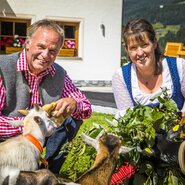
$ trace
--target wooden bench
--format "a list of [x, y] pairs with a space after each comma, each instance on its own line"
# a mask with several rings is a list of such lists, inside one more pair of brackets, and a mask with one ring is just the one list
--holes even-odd
[[165, 52], [164, 55], [174, 57], [180, 57], [185, 58], [185, 48], [183, 44], [184, 43], [169, 42], [168, 41], [165, 48]]

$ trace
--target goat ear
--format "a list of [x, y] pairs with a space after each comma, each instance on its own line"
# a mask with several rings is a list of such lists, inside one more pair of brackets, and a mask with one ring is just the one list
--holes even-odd
[[98, 150], [98, 141], [97, 140], [90, 137], [83, 133], [82, 134], [82, 140], [87, 144], [93, 147], [97, 150]]
[[23, 127], [24, 125], [24, 124], [23, 120], [14, 120], [12, 121], [8, 121], [8, 123], [15, 127]]
[[37, 111], [39, 111], [39, 106], [36, 104], [34, 104], [34, 109]]
[[21, 110], [23, 109], [17, 111], [19, 112], [19, 113], [26, 116], [29, 112], [29, 111], [25, 109], [26, 110]]
[[122, 146], [121, 146], [119, 150], [119, 155], [120, 153], [124, 154], [128, 153], [132, 150], [135, 148], [133, 148]]
[[48, 113], [50, 115], [52, 111], [54, 111], [57, 104], [57, 102], [51, 102], [53, 103], [43, 105], [42, 108], [42, 109]]
[[34, 116], [34, 118], [33, 118], [36, 123], [40, 125], [42, 123], [42, 119], [38, 116]]

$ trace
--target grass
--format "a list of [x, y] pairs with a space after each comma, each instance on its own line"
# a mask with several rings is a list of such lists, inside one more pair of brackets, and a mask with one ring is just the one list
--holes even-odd
[[[93, 112], [91, 117], [87, 119], [84, 120], [82, 125], [79, 130], [76, 137], [80, 136], [85, 130], [89, 130], [93, 127], [93, 123], [97, 123], [101, 125], [102, 127], [106, 128], [108, 127], [106, 119], [113, 120], [114, 115], [101, 113]], [[45, 147], [41, 156], [43, 158], [44, 158], [46, 150], [46, 149]]]
[[64, 177], [73, 181], [74, 181], [86, 171], [88, 170], [94, 161], [96, 152], [94, 148], [85, 145], [81, 139], [80, 135], [81, 137], [82, 132], [87, 133], [89, 132], [87, 131], [91, 131], [91, 137], [95, 136], [97, 134], [97, 130], [94, 130], [94, 123], [98, 124], [109, 132], [110, 129], [106, 119], [111, 120], [113, 120], [114, 115], [99, 113], [93, 112], [91, 117], [88, 119], [84, 120], [84, 121], [78, 132], [77, 136], [71, 141], [73, 142], [68, 143], [69, 153], [60, 171], [60, 176]]
[[165, 36], [168, 32], [169, 31], [173, 33], [177, 33], [179, 31], [180, 27], [180, 25], [168, 25], [165, 27], [162, 23], [158, 22], [154, 24], [153, 25], [153, 26], [155, 30], [157, 35], [157, 37], [158, 41], [161, 37], [165, 37]]
[[97, 123], [101, 125], [106, 128], [107, 126], [107, 124], [106, 119], [113, 120], [114, 115], [101, 113], [93, 112], [91, 117], [89, 119], [85, 119], [81, 127], [80, 128], [78, 133], [77, 136], [81, 134], [84, 130], [90, 130], [92, 128], [92, 124], [95, 123]]
[[185, 4], [185, 1], [181, 2], [177, 3], [179, 4]]

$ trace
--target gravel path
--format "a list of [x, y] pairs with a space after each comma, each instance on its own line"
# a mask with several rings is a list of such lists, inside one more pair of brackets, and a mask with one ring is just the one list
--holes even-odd
[[97, 112], [109, 114], [116, 114], [117, 110], [116, 105], [112, 91], [112, 88], [110, 87], [81, 87], [80, 89], [86, 96], [90, 101], [92, 105], [92, 108], [93, 112]]
[[96, 112], [110, 114], [116, 114], [116, 112], [119, 111], [115, 108], [109, 107], [100, 106], [96, 105], [92, 105], [92, 108], [93, 112]]

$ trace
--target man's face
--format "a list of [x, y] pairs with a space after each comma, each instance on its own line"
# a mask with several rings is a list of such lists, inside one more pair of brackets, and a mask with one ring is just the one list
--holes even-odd
[[26, 53], [29, 69], [33, 74], [37, 75], [45, 70], [53, 64], [60, 49], [61, 45], [60, 35], [56, 32], [54, 30], [40, 27], [36, 31], [30, 39], [28, 38], [26, 41]]

